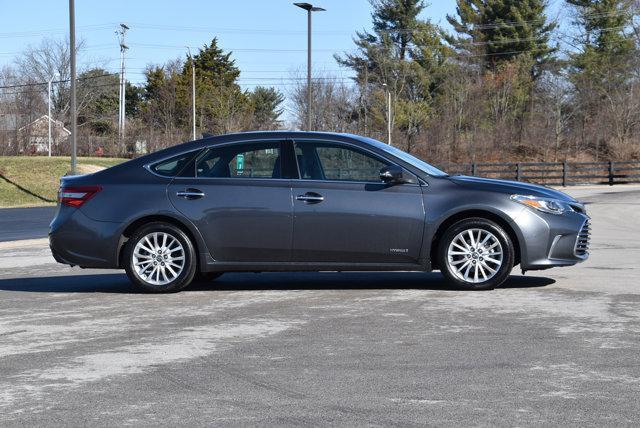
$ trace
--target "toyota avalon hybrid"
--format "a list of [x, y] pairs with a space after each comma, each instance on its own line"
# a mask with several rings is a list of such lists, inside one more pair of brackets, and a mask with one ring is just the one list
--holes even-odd
[[452, 176], [400, 150], [370, 138], [346, 134], [277, 131], [233, 134], [209, 137], [168, 148], [89, 175], [62, 177], [57, 214], [51, 224], [49, 236], [52, 253], [58, 262], [88, 268], [123, 268], [133, 283], [150, 292], [175, 292], [184, 288], [196, 277], [212, 280], [225, 272], [252, 271], [421, 271], [440, 270], [450, 282], [464, 289], [480, 290], [491, 289], [502, 284], [517, 264], [523, 271], [573, 265], [588, 258], [589, 220], [583, 205], [566, 194], [540, 185], [464, 176]]

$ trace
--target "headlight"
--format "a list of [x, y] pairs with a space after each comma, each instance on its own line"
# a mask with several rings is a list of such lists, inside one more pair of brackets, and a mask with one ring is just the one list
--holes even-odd
[[566, 212], [573, 211], [570, 205], [562, 201], [556, 199], [522, 195], [512, 195], [511, 199], [519, 203], [543, 212], [553, 214], [560, 215]]

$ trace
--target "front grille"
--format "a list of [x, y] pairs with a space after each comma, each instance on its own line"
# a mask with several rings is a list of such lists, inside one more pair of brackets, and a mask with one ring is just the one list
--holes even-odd
[[589, 220], [586, 220], [577, 236], [574, 253], [578, 257], [584, 258], [588, 256], [588, 252], [590, 239], [590, 225]]

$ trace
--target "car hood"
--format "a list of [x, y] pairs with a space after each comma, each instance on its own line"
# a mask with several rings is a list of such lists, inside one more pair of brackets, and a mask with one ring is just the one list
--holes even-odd
[[480, 190], [511, 194], [517, 194], [540, 197], [552, 198], [569, 202], [577, 202], [574, 198], [564, 193], [545, 186], [527, 183], [506, 180], [492, 179], [468, 176], [449, 176], [449, 180], [461, 186]]

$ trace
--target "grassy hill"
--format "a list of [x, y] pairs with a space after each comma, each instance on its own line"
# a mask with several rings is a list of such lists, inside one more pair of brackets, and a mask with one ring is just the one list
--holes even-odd
[[[58, 190], [60, 177], [68, 173], [70, 166], [70, 157], [52, 157], [16, 156], [14, 157], [0, 157], [0, 207], [38, 206], [55, 204]], [[78, 174], [91, 173], [118, 164], [128, 159], [110, 158], [78, 158]]]

